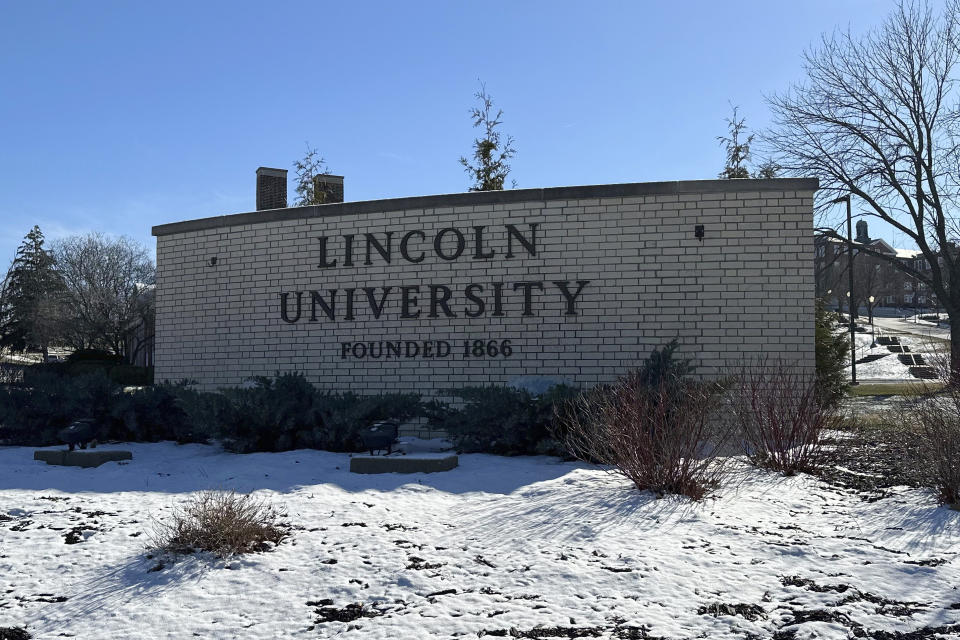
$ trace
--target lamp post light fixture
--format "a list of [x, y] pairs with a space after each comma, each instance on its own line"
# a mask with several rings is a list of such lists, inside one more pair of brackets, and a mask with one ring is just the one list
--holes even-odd
[[873, 304], [875, 300], [875, 296], [869, 296], [869, 316], [871, 328], [871, 337], [872, 339], [871, 348], [875, 348], [877, 346], [875, 336], [875, 328], [873, 318]]

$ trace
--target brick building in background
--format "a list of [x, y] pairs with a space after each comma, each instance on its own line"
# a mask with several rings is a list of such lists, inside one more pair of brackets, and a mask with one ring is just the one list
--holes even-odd
[[[899, 262], [922, 273], [930, 270], [930, 265], [918, 250], [894, 248], [882, 239], [870, 239], [867, 221], [861, 220], [857, 223], [854, 241], [854, 288], [860, 309], [866, 308], [870, 296], [874, 297], [874, 306], [918, 309], [922, 308], [935, 309], [938, 302], [935, 294], [927, 285], [897, 269], [891, 262]], [[814, 270], [816, 282], [816, 295], [826, 302], [828, 306], [840, 309], [848, 309], [847, 293], [849, 289], [848, 270], [848, 243], [818, 233], [814, 241]], [[884, 259], [861, 251], [857, 247], [862, 246], [888, 257]]]

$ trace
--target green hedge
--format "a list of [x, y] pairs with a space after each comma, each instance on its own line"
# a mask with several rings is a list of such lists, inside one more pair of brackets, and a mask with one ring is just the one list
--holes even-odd
[[571, 387], [559, 385], [536, 397], [527, 391], [497, 386], [479, 386], [441, 390], [441, 395], [458, 398], [457, 406], [435, 401], [425, 405], [426, 413], [432, 428], [446, 431], [459, 452], [480, 452], [504, 455], [566, 455], [565, 450], [553, 437], [555, 407], [559, 403], [568, 401], [576, 396], [577, 390]]
[[33, 377], [51, 374], [62, 376], [82, 377], [101, 373], [115, 383], [122, 386], [145, 386], [153, 384], [154, 372], [153, 367], [143, 367], [119, 363], [108, 360], [92, 360], [83, 360], [45, 363], [32, 365], [24, 368], [24, 383], [29, 386], [33, 386]]
[[58, 431], [79, 418], [92, 418], [98, 426], [99, 440], [204, 442], [217, 437], [228, 450], [237, 452], [280, 451], [301, 448], [315, 448], [336, 451], [359, 451], [361, 447], [357, 432], [374, 422], [390, 418], [404, 420], [423, 414], [420, 399], [416, 394], [389, 394], [378, 396], [362, 396], [352, 393], [330, 393], [317, 390], [300, 375], [286, 374], [273, 378], [257, 378], [251, 388], [226, 389], [219, 392], [198, 392], [185, 383], [156, 385], [126, 392], [102, 370], [76, 375], [52, 369], [31, 372], [21, 384], [0, 387], [0, 444], [32, 446], [59, 445]]

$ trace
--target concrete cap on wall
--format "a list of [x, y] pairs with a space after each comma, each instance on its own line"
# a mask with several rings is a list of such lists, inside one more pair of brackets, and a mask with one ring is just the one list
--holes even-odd
[[411, 209], [515, 203], [593, 198], [630, 197], [681, 194], [777, 191], [817, 191], [820, 182], [815, 178], [776, 178], [772, 179], [725, 179], [611, 184], [524, 189], [446, 194], [327, 204], [224, 215], [159, 225], [152, 228], [152, 235], [157, 236], [250, 224]]

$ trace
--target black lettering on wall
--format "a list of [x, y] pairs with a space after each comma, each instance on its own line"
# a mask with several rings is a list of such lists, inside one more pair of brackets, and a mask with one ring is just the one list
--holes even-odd
[[465, 290], [465, 296], [476, 305], [476, 310], [472, 311], [468, 309], [465, 310], [465, 314], [469, 317], [474, 318], [481, 316], [484, 312], [485, 308], [485, 301], [474, 293], [483, 293], [483, 286], [478, 284], [469, 284]]
[[407, 319], [419, 317], [421, 312], [418, 309], [415, 313], [410, 310], [417, 305], [418, 297], [412, 294], [419, 292], [419, 286], [411, 285], [411, 286], [401, 286], [401, 318]]
[[527, 252], [531, 256], [536, 256], [536, 235], [537, 223], [529, 223], [528, 226], [530, 230], [530, 238], [528, 239], [521, 234], [514, 225], [507, 224], [505, 227], [508, 233], [508, 248], [506, 258], [514, 258], [513, 245], [513, 240], [516, 239]]
[[447, 286], [441, 285], [430, 285], [430, 311], [427, 317], [435, 318], [439, 317], [437, 310], [438, 307], [442, 308], [446, 317], [456, 317], [456, 313], [451, 311], [448, 303], [452, 294], [451, 290]]
[[367, 297], [371, 311], [375, 319], [379, 319], [379, 318], [383, 311], [387, 297], [392, 288], [391, 286], [386, 286], [382, 288], [383, 290], [383, 294], [378, 305], [375, 296], [375, 292], [376, 288], [372, 287], [365, 287], [364, 291]]
[[530, 316], [534, 315], [532, 309], [532, 290], [535, 288], [541, 291], [543, 290], [543, 282], [541, 281], [532, 282], [515, 282], [513, 285], [513, 290], [523, 289], [524, 299], [523, 316]]
[[410, 256], [408, 252], [408, 243], [411, 238], [418, 235], [421, 241], [425, 240], [425, 235], [422, 231], [414, 230], [406, 233], [403, 237], [400, 244], [400, 252], [402, 257], [407, 261], [416, 264], [423, 261], [425, 258], [425, 252], [421, 252], [419, 256], [415, 259]]
[[353, 266], [353, 242], [354, 234], [349, 234], [343, 236], [345, 243], [345, 253], [344, 266]]
[[505, 283], [499, 282], [492, 285], [494, 292], [494, 310], [491, 316], [498, 317], [504, 316], [502, 308], [502, 290]]
[[483, 234], [484, 226], [473, 226], [474, 233], [475, 249], [473, 259], [478, 260], [484, 260], [492, 258], [495, 254], [495, 251], [491, 250], [485, 253], [483, 250]]
[[[466, 242], [462, 233], [455, 228], [450, 227], [442, 229], [438, 232], [434, 240], [434, 248], [437, 255], [443, 260], [452, 261], [457, 259], [461, 256], [465, 249]], [[455, 235], [457, 244], [456, 251], [452, 254], [444, 254], [442, 244], [444, 236], [451, 233]]]
[[335, 301], [337, 289], [330, 289], [328, 292], [330, 296], [329, 304], [323, 297], [320, 292], [315, 290], [310, 291], [311, 299], [311, 311], [310, 322], [317, 322], [317, 306], [319, 305], [324, 314], [331, 320], [335, 320]]
[[281, 318], [284, 322], [291, 323], [295, 323], [301, 318], [302, 300], [303, 291], [296, 291], [296, 316], [292, 319], [289, 318], [288, 311], [288, 299], [289, 293], [285, 292], [280, 294], [281, 302]]
[[329, 268], [337, 266], [337, 260], [328, 260], [328, 238], [324, 236], [319, 237], [320, 245], [320, 263], [317, 268]]
[[370, 233], [365, 233], [365, 265], [372, 265], [371, 256], [371, 248], [377, 251], [380, 255], [388, 264], [391, 262], [392, 246], [392, 236], [394, 231], [386, 232], [386, 246], [382, 245], [376, 238], [374, 234]]
[[577, 283], [578, 287], [575, 293], [571, 294], [568, 288], [569, 281], [555, 281], [552, 283], [559, 288], [563, 296], [566, 303], [566, 308], [565, 315], [577, 315], [575, 304], [576, 299], [579, 297], [583, 289], [591, 281], [585, 280], [578, 280]]
[[344, 318], [346, 320], [354, 320], [354, 296], [355, 288], [350, 288], [344, 290], [346, 297], [346, 312]]

